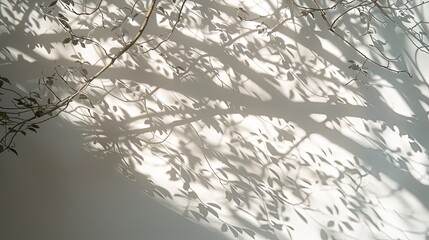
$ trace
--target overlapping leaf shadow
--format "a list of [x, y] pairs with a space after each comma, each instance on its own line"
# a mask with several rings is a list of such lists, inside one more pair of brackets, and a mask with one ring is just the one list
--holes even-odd
[[[127, 176], [143, 185], [147, 194], [167, 199], [187, 216], [203, 222], [208, 222], [235, 235], [255, 237], [255, 232], [265, 238], [296, 239], [309, 227], [322, 238], [393, 238], [403, 233], [421, 237], [426, 235], [427, 224], [404, 213], [412, 210], [400, 206], [414, 199], [424, 211], [428, 210], [427, 150], [427, 84], [423, 74], [417, 74], [412, 78], [385, 69], [386, 57], [406, 53], [407, 35], [393, 35], [396, 29], [394, 24], [388, 25], [389, 18], [381, 22], [382, 13], [374, 11], [372, 30], [377, 32], [370, 34], [361, 13], [350, 13], [339, 26], [353, 47], [328, 30], [322, 16], [316, 11], [305, 14], [297, 6], [291, 11], [300, 16], [289, 21], [290, 8], [266, 1], [266, 16], [252, 9], [251, 5], [236, 5], [214, 1], [187, 4], [178, 27], [164, 44], [157, 46], [168, 34], [178, 14], [178, 7], [167, 1], [158, 3], [157, 17], [146, 33], [147, 42], [141, 42], [115, 66], [109, 69], [68, 111], [68, 116], [82, 134], [87, 148], [96, 156], [115, 155], [120, 163], [119, 169]], [[395, 69], [402, 69], [412, 64], [417, 65], [416, 59], [409, 57], [388, 63]], [[381, 67], [367, 62], [356, 50], [370, 49], [367, 56], [381, 63]], [[136, 27], [122, 24], [112, 31], [126, 35]], [[121, 13], [105, 12], [106, 18], [121, 19], [131, 7]], [[411, 110], [411, 115], [398, 108], [392, 101], [404, 102]], [[394, 199], [397, 209], [385, 207], [384, 199]], [[362, 65], [368, 66], [368, 78], [358, 71]], [[97, 66], [84, 66], [88, 72], [96, 72]], [[332, 14], [342, 13], [347, 8], [339, 6]], [[392, 50], [388, 50], [383, 41], [388, 40]], [[28, 63], [28, 68], [37, 71], [38, 67]], [[74, 64], [61, 59], [63, 66]], [[18, 74], [26, 79], [32, 78], [24, 73]], [[35, 55], [30, 47], [25, 54]], [[11, 66], [24, 66], [19, 61]], [[397, 95], [387, 95], [392, 90]], [[84, 50], [75, 46], [77, 52]], [[117, 25], [111, 24], [109, 31]]]

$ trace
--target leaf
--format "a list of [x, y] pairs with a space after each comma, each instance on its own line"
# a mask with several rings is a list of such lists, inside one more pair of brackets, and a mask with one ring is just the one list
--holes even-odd
[[308, 223], [308, 222], [304, 216], [299, 212], [296, 210], [295, 211], [300, 218], [306, 223]]
[[327, 224], [328, 227], [330, 227], [334, 226], [334, 221], [330, 220]]
[[270, 177], [268, 177], [267, 182], [270, 188], [271, 187], [272, 189], [273, 185], [273, 179]]
[[322, 229], [321, 228], [320, 235], [322, 240], [327, 240], [328, 238], [328, 234], [325, 232], [327, 231], [325, 231]]
[[112, 27], [111, 31], [114, 31], [119, 28], [119, 25], [114, 25], [116, 26]]
[[237, 239], [238, 235], [238, 232], [235, 230], [237, 229], [235, 229], [231, 226], [229, 226], [229, 228], [233, 234], [235, 238], [236, 237]]
[[232, 226], [235, 230], [241, 234], [243, 233], [242, 229], [236, 226]]
[[56, 5], [57, 1], [58, 0], [55, 0], [49, 4], [48, 7], [52, 7], [52, 6]]
[[156, 102], [158, 106], [159, 109], [162, 110], [164, 109], [164, 106], [161, 101], [157, 100]]
[[227, 179], [228, 179], [228, 176], [224, 170], [220, 168], [216, 169]]
[[289, 70], [287, 74], [287, 79], [291, 81], [292, 80], [294, 80], [294, 76], [293, 75]]
[[59, 13], [58, 16], [60, 20], [63, 20], [67, 22], [70, 20], [63, 15], [64, 14]]
[[383, 42], [379, 40], [376, 40], [373, 42], [375, 47], [379, 50], [382, 51], [384, 51], [384, 47], [383, 47], [386, 43], [387, 42]]
[[[30, 127], [28, 128], [27, 129], [36, 133], [38, 132], [33, 128]], [[0, 152], [1, 152], [1, 151], [0, 150]]]
[[88, 71], [87, 70], [82, 68], [81, 71], [84, 76], [87, 76], [88, 75]]
[[213, 215], [217, 218], [219, 218], [219, 216], [217, 212], [212, 208], [207, 206], [207, 210]]
[[165, 11], [163, 7], [161, 6], [158, 7], [158, 8], [161, 12], [165, 14]]
[[355, 70], [359, 70], [359, 66], [355, 64], [353, 64], [349, 66], [350, 69]]
[[163, 199], [165, 199], [165, 197], [161, 192], [156, 189], [154, 189], [154, 193], [156, 194]]
[[347, 222], [342, 222], [345, 227], [351, 231], [353, 231], [353, 227]]
[[71, 38], [67, 38], [63, 40], [62, 43], [65, 44], [69, 43], [71, 40]]
[[4, 82], [8, 82], [6, 83], [11, 84], [9, 80], [10, 79], [8, 79], [4, 77], [0, 76], [0, 80]]
[[291, 48], [289, 49], [297, 50], [296, 46], [295, 46], [291, 44], [286, 44], [286, 47]]
[[190, 182], [191, 180], [191, 178], [188, 172], [183, 168], [181, 170], [181, 175], [182, 179], [186, 182]]
[[188, 193], [188, 197], [192, 198], [193, 199], [197, 199], [198, 197], [198, 195], [193, 191], [192, 191]]
[[243, 9], [245, 8], [240, 7], [239, 10], [248, 15], [250, 14], [246, 11], [248, 10]]
[[18, 155], [17, 151], [13, 148], [9, 148], [9, 150], [13, 152], [14, 154], [18, 156]]
[[184, 68], [180, 66], [176, 66], [176, 69], [183, 71], [185, 71], [185, 69]]
[[228, 40], [224, 33], [220, 33], [220, 37], [223, 42], [226, 42]]
[[243, 231], [248, 235], [254, 239], [255, 239], [255, 232], [249, 229], [243, 228]]
[[207, 203], [207, 205], [209, 205], [218, 209], [221, 210], [221, 206], [217, 205], [219, 204], [211, 203]]
[[207, 221], [204, 216], [203, 216], [199, 213], [195, 211], [191, 210], [190, 211], [194, 217], [195, 217], [197, 221], [200, 221], [200, 219], [203, 219]]
[[200, 203], [198, 206], [199, 212], [204, 218], [207, 217], [208, 213], [208, 211], [206, 207], [202, 204]]
[[67, 23], [68, 22], [62, 19], [60, 19], [58, 20], [62, 23], [60, 24], [63, 24], [64, 27], [70, 29], [71, 29], [70, 25]]
[[239, 206], [241, 202], [239, 198], [238, 197], [234, 195], [232, 198], [232, 200], [237, 204], [235, 205]]
[[410, 142], [410, 145], [413, 151], [416, 152], [422, 152], [422, 148], [415, 142]]
[[35, 116], [37, 117], [41, 117], [44, 113], [44, 111], [43, 110], [39, 110], [35, 112]]
[[221, 227], [221, 231], [223, 232], [227, 232], [228, 228], [227, 224], [225, 223], [223, 223]]
[[282, 230], [283, 225], [282, 224], [274, 223], [273, 221], [274, 226], [273, 227], [280, 231]]
[[37, 104], [37, 101], [33, 98], [30, 97], [26, 99], [28, 99], [28, 100], [35, 104]]
[[80, 94], [78, 98], [81, 99], [88, 99], [88, 97], [84, 94]]
[[229, 202], [230, 201], [232, 200], [232, 196], [231, 192], [227, 191], [225, 192], [226, 198]]
[[279, 155], [279, 153], [271, 143], [267, 142], [266, 141], [266, 146], [268, 151], [273, 155]]

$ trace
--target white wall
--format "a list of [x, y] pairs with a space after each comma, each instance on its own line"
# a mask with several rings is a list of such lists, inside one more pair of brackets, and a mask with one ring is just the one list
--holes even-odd
[[[257, 233], [257, 239], [324, 239], [326, 235], [338, 239], [426, 239], [429, 233], [429, 130], [428, 125], [429, 99], [427, 55], [417, 51], [404, 34], [390, 23], [377, 25], [376, 39], [389, 42], [384, 48], [390, 57], [401, 56], [400, 60], [389, 66], [398, 70], [407, 68], [413, 78], [404, 73], [393, 73], [368, 62], [369, 77], [360, 76], [361, 82], [346, 83], [355, 76], [349, 59], [363, 65], [364, 59], [346, 44], [324, 28], [321, 16], [296, 19], [295, 23], [281, 21], [289, 16], [289, 10], [281, 9], [282, 1], [267, 1], [229, 2], [211, 1], [186, 4], [184, 23], [159, 50], [145, 54], [141, 52], [154, 44], [131, 49], [133, 55], [125, 55], [85, 91], [94, 106], [85, 100], [75, 100], [67, 110], [78, 109], [44, 124], [37, 135], [31, 133], [17, 140], [18, 157], [8, 154], [0, 155], [0, 213], [0, 238], [11, 239], [201, 239], [234, 238], [230, 231], [223, 233], [219, 230], [223, 222], [251, 229]], [[24, 91], [37, 89], [37, 81], [41, 74], [50, 75], [56, 65], [75, 66], [76, 52], [81, 53], [91, 64], [84, 66], [92, 75], [107, 61], [98, 47], [87, 45], [86, 49], [60, 44], [68, 35], [57, 26], [40, 21], [41, 27], [33, 20], [39, 18], [34, 1], [28, 1], [14, 9], [17, 20], [11, 20], [10, 29], [1, 28], [0, 41], [10, 54], [3, 51], [0, 73], [10, 79], [14, 86]], [[154, 193], [149, 180], [172, 195], [183, 194], [183, 174], [173, 181], [167, 173], [171, 168], [188, 170], [201, 177], [190, 185], [198, 194], [199, 200], [188, 200], [176, 196], [168, 201], [146, 196], [144, 192]], [[149, 106], [160, 112], [173, 105], [181, 108], [178, 114], [165, 116], [162, 120], [173, 131], [164, 143], [165, 134], [158, 131], [163, 127], [149, 125], [146, 121], [155, 115], [146, 109], [133, 93], [141, 94], [160, 86], [153, 99], [146, 99]], [[210, 215], [210, 223], [196, 224], [188, 221], [194, 217], [186, 210], [198, 211], [198, 202], [215, 202], [223, 208], [218, 211], [221, 221]], [[222, 169], [232, 181], [251, 185], [238, 206], [224, 196], [234, 183], [218, 179], [222, 172], [214, 169]], [[157, 22], [153, 19], [144, 35], [145, 40], [169, 31], [169, 26], [157, 12]], [[105, 29], [98, 28], [94, 34], [106, 48], [116, 44], [111, 25]], [[365, 28], [352, 15], [339, 27], [355, 37]], [[283, 225], [282, 230], [269, 231], [262, 227], [268, 223], [256, 217], [270, 207], [272, 221]], [[274, 16], [262, 20], [271, 28], [282, 22], [271, 35], [257, 33], [262, 23], [258, 16], [270, 13]], [[373, 59], [379, 59], [374, 48], [362, 46], [363, 38], [349, 38], [355, 45]], [[130, 163], [136, 181], [132, 182], [117, 171], [118, 164]], [[1, 12], [4, 19], [13, 19], [8, 14], [12, 8], [2, 0]], [[143, 16], [125, 26], [132, 36]], [[72, 24], [84, 35], [90, 31], [73, 19]], [[245, 14], [240, 7], [249, 12], [248, 21], [239, 21], [236, 14]], [[193, 110], [192, 104], [205, 102], [210, 108]], [[273, 198], [277, 189], [286, 196], [281, 203]], [[114, 15], [118, 9], [114, 2], [106, 4]], [[424, 18], [424, 11], [414, 13], [415, 19]], [[58, 91], [65, 94], [69, 89], [58, 84]], [[169, 12], [172, 5], [164, 1], [162, 6]], [[154, 146], [169, 153], [154, 152]], [[127, 85], [132, 91], [124, 90], [119, 83]], [[204, 186], [203, 180], [208, 181], [214, 188]], [[149, 144], [144, 142], [157, 140], [161, 144]], [[278, 174], [279, 182], [270, 183]], [[92, 23], [98, 24], [101, 18], [95, 18]], [[240, 238], [251, 239], [244, 234]]]
[[18, 143], [22, 146], [19, 156], [12, 154], [3, 154], [0, 158], [0, 225], [0, 239], [33, 239], [37, 240], [48, 239], [80, 239], [84, 240], [103, 239], [109, 240], [124, 239], [134, 240], [141, 239], [161, 240], [166, 239], [224, 239], [222, 235], [190, 221], [162, 205], [152, 198], [146, 195], [138, 184], [130, 181], [116, 170], [117, 161], [113, 159], [97, 160], [81, 148], [81, 139], [73, 127], [60, 120], [55, 120], [44, 126], [40, 132], [21, 139]]

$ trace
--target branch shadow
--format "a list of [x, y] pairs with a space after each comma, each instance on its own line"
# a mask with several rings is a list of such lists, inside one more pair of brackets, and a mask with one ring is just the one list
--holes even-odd
[[[399, 35], [395, 32], [398, 25], [388, 24], [389, 19], [380, 20], [384, 13], [371, 9], [372, 18], [363, 16], [361, 10], [351, 13], [339, 21], [338, 29], [348, 28], [342, 32], [352, 46], [328, 30], [322, 15], [314, 11], [286, 21], [293, 11], [267, 1], [266, 15], [258, 14], [256, 5], [237, 5], [208, 1], [203, 3], [188, 3], [178, 27], [164, 44], [157, 46], [171, 29], [178, 14], [176, 5], [165, 2], [159, 3], [156, 19], [145, 34], [148, 41], [139, 43], [100, 79], [92, 83], [84, 98], [78, 99], [63, 113], [82, 135], [85, 148], [96, 158], [104, 159], [117, 158], [119, 171], [140, 184], [148, 195], [166, 199], [187, 217], [211, 225], [235, 236], [262, 237], [272, 239], [298, 239], [310, 232], [322, 238], [395, 238], [405, 236], [427, 236], [429, 203], [428, 154], [428, 95], [427, 82], [416, 58], [411, 55], [408, 35]], [[30, 45], [9, 40], [23, 31], [18, 27], [0, 36], [9, 39], [6, 46], [17, 49], [27, 56], [32, 56], [37, 62], [4, 60], [11, 63], [0, 67], [2, 74], [27, 80], [34, 79], [34, 72], [40, 71], [40, 65], [51, 66], [59, 62], [63, 67], [76, 65], [73, 59], [59, 57], [55, 62], [35, 53], [36, 44]], [[131, 21], [119, 25], [104, 25], [98, 38], [107, 39], [113, 31], [118, 42], [138, 27]], [[399, 72], [405, 67], [415, 76], [411, 78], [405, 73], [396, 73], [372, 63], [356, 52], [366, 50], [373, 61], [387, 62]], [[105, 5], [106, 19], [124, 19], [130, 8], [114, 13]], [[56, 49], [49, 41], [54, 38], [49, 34], [41, 44], [48, 54]], [[83, 66], [90, 73], [97, 72], [99, 60], [95, 64]], [[332, 10], [332, 17], [340, 14], [347, 8], [340, 6]], [[86, 25], [78, 34], [87, 35], [91, 27]], [[61, 91], [70, 92], [69, 86], [54, 85]], [[84, 52], [83, 48], [68, 46], [78, 52]], [[399, 54], [407, 57], [389, 61]], [[407, 202], [416, 203], [413, 209]], [[376, 22], [368, 28], [368, 21]], [[305, 6], [307, 1], [296, 1]], [[11, 20], [4, 25], [15, 25]], [[36, 39], [44, 38], [29, 34]]]

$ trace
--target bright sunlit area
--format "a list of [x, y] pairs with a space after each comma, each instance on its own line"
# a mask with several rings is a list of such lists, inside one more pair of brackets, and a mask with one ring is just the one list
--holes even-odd
[[264, 0], [246, 1], [136, 0], [130, 1], [94, 0], [0, 1], [0, 177], [0, 239], [122, 239], [126, 240], [205, 239], [257, 239], [384, 240], [388, 239], [425, 240], [429, 239], [429, 104], [428, 71], [425, 64], [429, 61], [428, 23], [424, 14], [429, 5], [426, 1], [356, 0]]

